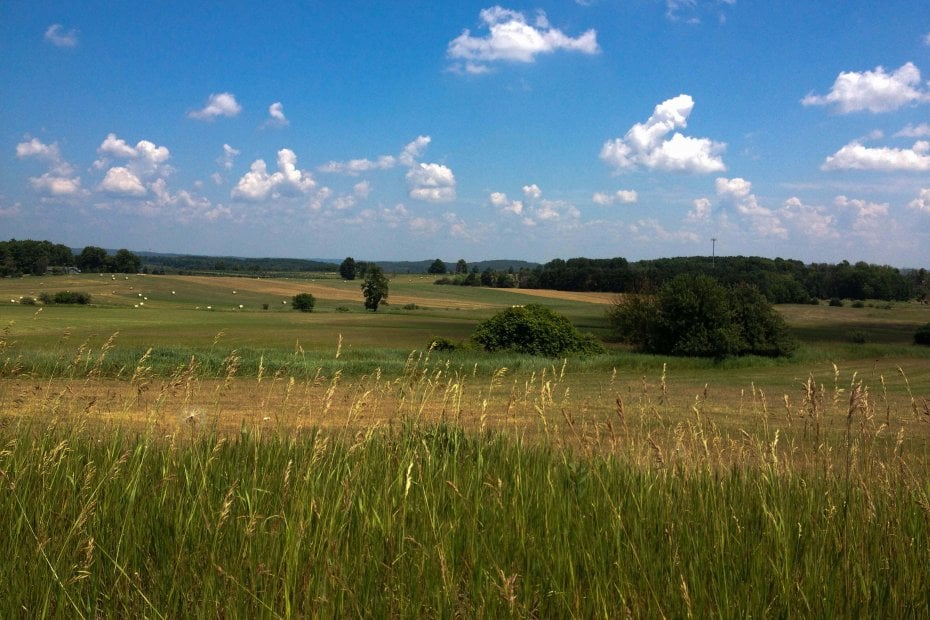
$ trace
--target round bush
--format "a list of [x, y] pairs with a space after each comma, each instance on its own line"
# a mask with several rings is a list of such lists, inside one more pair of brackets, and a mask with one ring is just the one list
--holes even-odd
[[566, 317], [538, 304], [532, 304], [524, 306], [515, 306], [499, 313], [480, 324], [472, 336], [473, 340], [487, 351], [491, 352], [504, 350], [520, 353], [550, 357], [557, 357], [568, 354], [591, 354], [603, 352], [603, 347], [593, 336], [580, 333]]

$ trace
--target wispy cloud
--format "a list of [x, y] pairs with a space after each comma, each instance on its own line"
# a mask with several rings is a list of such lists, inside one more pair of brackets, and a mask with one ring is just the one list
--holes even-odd
[[48, 42], [57, 47], [72, 48], [78, 46], [78, 35], [76, 30], [72, 29], [66, 31], [64, 27], [60, 24], [56, 23], [49, 26], [45, 32], [44, 39]]
[[264, 126], [275, 127], [283, 127], [289, 125], [289, 121], [285, 115], [283, 109], [283, 104], [280, 102], [276, 102], [271, 104], [268, 109], [269, 117]]

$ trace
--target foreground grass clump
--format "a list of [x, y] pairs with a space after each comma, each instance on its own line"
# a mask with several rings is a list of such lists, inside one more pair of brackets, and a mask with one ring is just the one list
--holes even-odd
[[[901, 617], [924, 613], [930, 604], [930, 485], [910, 468], [898, 444], [886, 453], [869, 449], [869, 438], [859, 426], [861, 391], [850, 399], [850, 421], [843, 441], [810, 448], [812, 468], [795, 468], [796, 451], [779, 446], [779, 435], [748, 439], [743, 458], [724, 466], [713, 456], [721, 440], [708, 426], [637, 438], [615, 427], [597, 445], [554, 440], [531, 443], [493, 431], [467, 433], [454, 426], [405, 424], [366, 432], [273, 433], [244, 427], [230, 438], [184, 426], [170, 434], [92, 430], [90, 426], [7, 419], [1, 430], [0, 545], [9, 552], [0, 566], [0, 616], [113, 617], [232, 617], [347, 616], [583, 617], [840, 616]], [[565, 433], [579, 432], [568, 418]]]

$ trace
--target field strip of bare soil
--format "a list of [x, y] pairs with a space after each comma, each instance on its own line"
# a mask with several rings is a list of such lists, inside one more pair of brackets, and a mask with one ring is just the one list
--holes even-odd
[[613, 303], [619, 294], [615, 293], [595, 292], [584, 292], [562, 291], [546, 289], [520, 289], [495, 289], [497, 290], [525, 295], [570, 301], [574, 301], [607, 305]]

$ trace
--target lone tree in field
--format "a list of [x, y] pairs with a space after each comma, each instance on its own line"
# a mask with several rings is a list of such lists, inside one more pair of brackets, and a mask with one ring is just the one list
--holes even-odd
[[370, 264], [366, 270], [363, 282], [361, 286], [365, 300], [364, 304], [365, 308], [376, 312], [380, 304], [387, 301], [388, 293], [388, 281], [381, 268], [374, 264]]
[[348, 280], [353, 280], [356, 278], [357, 268], [355, 260], [351, 257], [346, 257], [340, 265], [339, 272], [343, 279]]
[[315, 297], [309, 293], [299, 293], [292, 297], [292, 309], [304, 312], [311, 312], [315, 306]]
[[579, 355], [603, 353], [603, 346], [592, 335], [579, 332], [566, 317], [538, 304], [532, 304], [524, 306], [514, 306], [497, 314], [479, 325], [471, 338], [488, 352], [507, 351], [549, 357], [557, 357], [574, 354]]
[[428, 268], [428, 273], [434, 275], [441, 275], [447, 273], [447, 268], [445, 264], [441, 259], [437, 258]]
[[749, 354], [773, 357], [788, 355], [796, 348], [783, 319], [761, 293], [753, 286], [743, 285], [728, 289], [707, 275], [680, 275], [668, 282], [656, 296], [630, 295], [620, 298], [607, 316], [620, 340], [630, 343], [647, 352], [682, 356], [722, 358], [727, 356]]
[[461, 274], [468, 275], [468, 266], [467, 262], [463, 259], [459, 259], [456, 264], [455, 271], [457, 275]]

